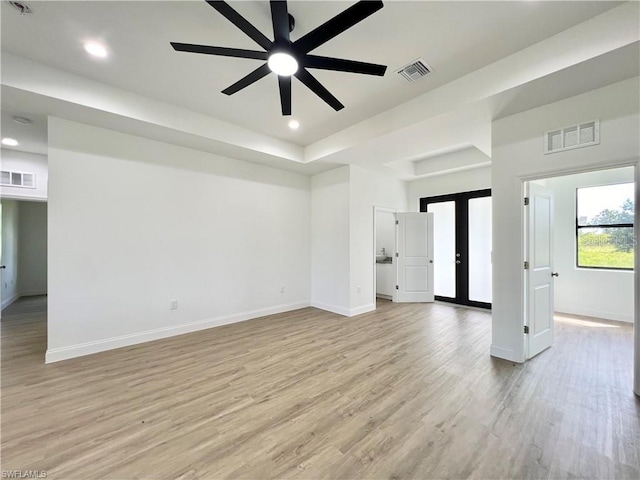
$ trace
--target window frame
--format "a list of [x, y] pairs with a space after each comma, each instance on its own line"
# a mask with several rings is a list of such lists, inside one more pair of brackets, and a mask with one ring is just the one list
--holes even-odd
[[580, 225], [578, 213], [579, 212], [578, 197], [578, 192], [580, 189], [595, 188], [605, 186], [632, 184], [635, 182], [620, 182], [607, 184], [576, 187], [575, 192], [575, 264], [576, 268], [581, 269], [607, 270], [624, 271], [629, 271], [633, 272], [635, 270], [634, 266], [629, 267], [591, 266], [584, 266], [579, 264], [579, 233], [580, 229], [588, 228], [592, 229], [603, 228], [633, 228], [635, 233], [635, 227], [634, 223], [625, 223], [602, 225]]

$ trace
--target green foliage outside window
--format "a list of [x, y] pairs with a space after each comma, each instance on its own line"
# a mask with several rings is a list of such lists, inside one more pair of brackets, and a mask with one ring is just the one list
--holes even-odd
[[632, 226], [634, 222], [634, 202], [627, 198], [618, 210], [605, 209], [593, 217], [584, 225], [580, 225], [578, 229], [578, 267], [615, 268], [634, 269], [634, 247], [636, 240], [634, 236], [634, 230]]

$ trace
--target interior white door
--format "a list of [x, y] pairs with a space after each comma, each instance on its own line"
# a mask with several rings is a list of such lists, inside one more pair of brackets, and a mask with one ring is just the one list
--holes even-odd
[[527, 245], [528, 268], [526, 272], [526, 316], [525, 320], [529, 330], [528, 335], [528, 358], [532, 357], [553, 345], [554, 337], [554, 319], [553, 222], [554, 201], [552, 192], [539, 185], [530, 182], [528, 190], [529, 203], [526, 207]]
[[433, 239], [433, 213], [396, 213], [397, 248], [396, 269], [397, 280], [394, 301], [399, 302], [434, 302]]

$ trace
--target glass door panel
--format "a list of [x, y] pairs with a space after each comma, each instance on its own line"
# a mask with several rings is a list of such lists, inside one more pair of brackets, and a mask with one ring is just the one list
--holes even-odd
[[434, 213], [434, 281], [436, 299], [453, 303], [491, 309], [492, 293], [492, 275], [491, 254], [492, 246], [491, 191], [487, 189], [425, 198], [420, 199], [420, 211]]
[[432, 203], [428, 205], [428, 212], [434, 213], [434, 289], [435, 295], [454, 298], [456, 297], [455, 232], [455, 224], [456, 220], [455, 209], [455, 202], [451, 201], [447, 202]]
[[492, 266], [491, 262], [492, 240], [492, 197], [469, 198], [468, 211], [469, 215], [468, 226], [468, 242], [469, 252], [468, 256], [469, 266], [469, 300], [480, 302], [491, 303], [492, 299]]

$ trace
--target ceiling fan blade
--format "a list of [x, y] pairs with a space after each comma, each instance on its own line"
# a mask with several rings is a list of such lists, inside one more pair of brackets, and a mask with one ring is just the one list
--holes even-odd
[[263, 65], [224, 90], [221, 92], [227, 95], [231, 95], [241, 90], [259, 80], [271, 72], [271, 71], [266, 63]]
[[338, 111], [344, 108], [340, 101], [335, 97], [313, 76], [304, 68], [300, 68], [295, 74], [296, 77], [311, 90], [335, 110]]
[[230, 57], [243, 58], [262, 60], [267, 60], [267, 52], [221, 47], [171, 42], [172, 47], [177, 51], [211, 55], [226, 56]]
[[278, 76], [281, 103], [282, 115], [287, 116], [291, 115], [291, 95], [292, 89], [290, 76]]
[[306, 53], [321, 45], [363, 20], [383, 7], [383, 2], [379, 0], [372, 1], [368, 0], [361, 0], [341, 13], [297, 40], [293, 45], [298, 53]]
[[270, 3], [274, 35], [275, 41], [281, 40], [290, 41], [289, 20], [287, 6], [287, 2], [283, 0], [271, 0]]
[[310, 55], [303, 56], [303, 67], [337, 71], [371, 75], [384, 76], [387, 66], [363, 62], [335, 58]]
[[221, 0], [206, 0], [208, 4], [218, 11], [221, 14], [247, 35], [259, 45], [266, 50], [270, 48], [272, 43], [269, 39], [250, 23], [227, 3]]

